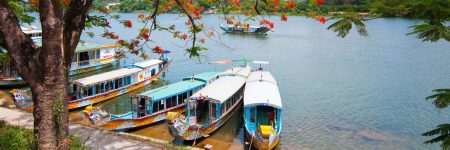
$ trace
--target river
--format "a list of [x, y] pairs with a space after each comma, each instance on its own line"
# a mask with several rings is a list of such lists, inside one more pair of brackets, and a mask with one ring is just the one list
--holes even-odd
[[[237, 59], [246, 58], [256, 60], [268, 60], [271, 64], [269, 68], [278, 81], [284, 107], [283, 118], [282, 137], [278, 149], [437, 149], [439, 144], [429, 145], [422, 143], [430, 137], [424, 137], [420, 134], [434, 128], [436, 125], [449, 122], [450, 111], [446, 109], [439, 111], [424, 97], [432, 94], [431, 89], [450, 87], [450, 58], [450, 42], [441, 41], [434, 43], [424, 42], [406, 34], [411, 31], [408, 27], [420, 22], [419, 20], [384, 18], [372, 20], [366, 22], [370, 37], [362, 37], [353, 32], [346, 38], [340, 38], [326, 28], [330, 23], [323, 24], [308, 18], [290, 16], [288, 22], [281, 22], [278, 16], [271, 17], [275, 24], [275, 29], [266, 36], [257, 36], [225, 34], [219, 28], [220, 21], [216, 15], [204, 15], [202, 21], [206, 27], [214, 28], [217, 32], [215, 36], [220, 38], [227, 47], [207, 39], [204, 45], [210, 49], [202, 53], [201, 62], [188, 58], [185, 52], [185, 41], [173, 39], [171, 33], [157, 32], [150, 36], [155, 42], [149, 46], [159, 45], [173, 52], [168, 56], [174, 59], [166, 74], [156, 83], [139, 90], [135, 93], [174, 82], [192, 74], [207, 71], [225, 69], [229, 66], [217, 66], [208, 64], [209, 61], [223, 59]], [[217, 149], [243, 149], [243, 136], [242, 113], [236, 115], [218, 131], [197, 145], [212, 144]], [[112, 30], [117, 33], [125, 40], [135, 36], [140, 25], [136, 22], [137, 14], [119, 14], [124, 18], [132, 20], [135, 27], [131, 29], [125, 29], [116, 22], [111, 20]], [[132, 133], [168, 140], [173, 138], [168, 134], [166, 125], [163, 123], [133, 131]], [[100, 104], [109, 112], [120, 113], [129, 110], [129, 99], [125, 95]], [[162, 25], [168, 26], [173, 24], [186, 33], [184, 25], [186, 18], [171, 13], [157, 17]], [[100, 28], [88, 29], [97, 34], [94, 38], [82, 37], [86, 42], [109, 43], [113, 41], [102, 38]], [[141, 61], [138, 57], [130, 55], [120, 62], [126, 64]], [[79, 121], [79, 112], [71, 112], [71, 118]]]

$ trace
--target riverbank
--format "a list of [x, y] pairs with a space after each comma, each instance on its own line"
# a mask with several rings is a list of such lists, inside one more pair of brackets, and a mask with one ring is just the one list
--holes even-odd
[[[79, 136], [81, 141], [87, 146], [92, 149], [106, 150], [107, 149], [129, 149], [131, 150], [138, 149], [197, 149], [197, 148], [182, 146], [177, 146], [173, 145], [169, 142], [131, 134], [125, 133], [115, 133], [97, 128], [89, 127], [76, 124], [70, 123], [69, 127], [69, 131], [71, 135]], [[9, 109], [0, 107], [0, 119], [1, 119], [7, 122], [11, 125], [18, 126], [29, 129], [33, 129], [33, 115], [16, 110]]]

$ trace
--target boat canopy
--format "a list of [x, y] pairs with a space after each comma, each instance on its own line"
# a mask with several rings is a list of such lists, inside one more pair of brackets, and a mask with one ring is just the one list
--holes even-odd
[[282, 109], [282, 103], [279, 91], [276, 80], [275, 79], [270, 72], [266, 71], [255, 71], [251, 73], [250, 74], [246, 82], [246, 85], [244, 95], [245, 100], [244, 101], [244, 107], [263, 105], [274, 107], [280, 109]]
[[183, 81], [171, 84], [161, 87], [144, 92], [137, 95], [138, 96], [142, 96], [150, 98], [153, 100], [158, 100], [175, 95], [176, 95], [184, 91], [199, 87], [204, 84], [204, 82], [193, 80], [195, 81], [189, 81]]
[[246, 77], [250, 74], [251, 70], [251, 68], [247, 66], [248, 67], [235, 67], [227, 70], [222, 73], [221, 75], [239, 75], [245, 77]]
[[138, 72], [142, 71], [142, 69], [140, 68], [123, 68], [121, 69], [120, 69], [104, 73], [91, 76], [75, 80], [74, 79], [74, 83], [76, 83], [82, 86], [87, 86], [101, 82], [118, 78], [131, 75]]
[[191, 98], [204, 97], [210, 98], [220, 102], [221, 103], [225, 102], [225, 101], [238, 91], [245, 83], [245, 78], [240, 76], [225, 76], [221, 77], [204, 88], [192, 95]]
[[152, 59], [147, 61], [146, 61], [133, 64], [133, 66], [136, 66], [141, 68], [145, 68], [155, 65], [162, 63], [164, 61], [157, 59]]
[[[75, 52], [82, 52], [96, 50], [108, 48], [113, 48], [122, 46], [119, 44], [105, 44], [87, 43], [82, 43], [80, 42], [77, 46]], [[36, 38], [32, 40], [34, 41], [36, 45], [41, 46], [42, 46], [42, 39], [40, 38]]]
[[204, 82], [206, 82], [211, 79], [220, 74], [221, 73], [216, 71], [212, 71], [210, 72], [206, 72], [194, 75], [190, 77], [182, 79], [184, 80], [182, 81], [189, 80], [193, 80], [191, 79], [198, 80]]

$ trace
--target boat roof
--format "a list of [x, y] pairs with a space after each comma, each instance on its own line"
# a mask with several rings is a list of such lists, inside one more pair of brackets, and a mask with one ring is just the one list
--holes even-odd
[[251, 68], [248, 66], [244, 67], [234, 67], [225, 71], [220, 74], [223, 76], [233, 76], [237, 75], [247, 78], [245, 77], [249, 77], [248, 76], [251, 71]]
[[[79, 42], [75, 51], [76, 52], [82, 52], [96, 50], [108, 48], [113, 48], [122, 46], [119, 44], [101, 44], [91, 43], [83, 42]], [[33, 40], [36, 45], [41, 46], [42, 46], [42, 39], [40, 38], [34, 38]]]
[[75, 80], [74, 81], [74, 82], [83, 86], [87, 86], [93, 84], [109, 80], [119, 78], [130, 75], [136, 73], [140, 71], [146, 67], [142, 67], [150, 64], [154, 64], [157, 62], [162, 62], [161, 60], [157, 59], [153, 59], [149, 60], [142, 62], [120, 69], [91, 76]]
[[190, 77], [185, 78], [182, 80], [190, 80], [194, 77], [195, 80], [199, 80], [200, 81], [206, 82], [211, 79], [220, 74], [220, 72], [216, 71], [209, 71], [211, 72], [206, 72], [194, 75]]
[[244, 95], [244, 107], [263, 105], [269, 106], [277, 108], [282, 109], [282, 103], [281, 98], [277, 84], [276, 80], [275, 79], [270, 72], [266, 71], [253, 71], [255, 72], [251, 72], [246, 82], [246, 85]]
[[[205, 96], [209, 98], [213, 99], [222, 103], [232, 96], [237, 91], [245, 84], [245, 79], [246, 81], [247, 76], [223, 76], [221, 77], [197, 92], [192, 95], [191, 97], [201, 97]], [[250, 67], [244, 67], [246, 68], [239, 67], [241, 71], [251, 70], [250, 69]], [[234, 70], [239, 70], [235, 68]]]
[[32, 26], [28, 26], [30, 27], [21, 27], [22, 32], [24, 32], [26, 34], [38, 33], [42, 33], [42, 30], [38, 29], [39, 28]]
[[133, 66], [136, 66], [141, 68], [145, 68], [155, 65], [162, 63], [163, 61], [159, 59], [152, 59], [147, 61], [146, 61], [133, 64]]
[[198, 87], [204, 84], [205, 83], [200, 81], [194, 80], [188, 80], [186, 81], [182, 81], [171, 84], [144, 92], [137, 95], [138, 96], [143, 96], [152, 98], [152, 100], [158, 100], [163, 99], [170, 96], [176, 95], [184, 91], [190, 90], [190, 89]]
[[143, 70], [140, 68], [123, 68], [121, 69], [115, 70], [108, 72], [103, 73], [87, 77], [75, 80], [74, 79], [74, 83], [76, 83], [82, 86], [87, 86], [105, 81], [114, 79], [119, 78], [130, 75], [138, 72]]

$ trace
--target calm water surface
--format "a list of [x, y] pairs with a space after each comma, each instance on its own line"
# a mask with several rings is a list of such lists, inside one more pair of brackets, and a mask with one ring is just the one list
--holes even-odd
[[[210, 49], [202, 54], [201, 63], [188, 59], [183, 47], [186, 43], [181, 40], [173, 39], [170, 33], [161, 32], [155, 33], [151, 36], [155, 42], [150, 44], [151, 47], [158, 45], [171, 50], [170, 56], [174, 60], [166, 74], [160, 81], [145, 88], [149, 89], [178, 81], [182, 78], [197, 73], [214, 70], [225, 70], [227, 66], [216, 66], [207, 64], [208, 61], [222, 59], [238, 59], [245, 58], [257, 60], [266, 60], [271, 62], [270, 69], [278, 81], [284, 107], [281, 149], [437, 149], [438, 145], [426, 145], [422, 144], [427, 138], [419, 135], [441, 123], [450, 122], [448, 110], [437, 111], [430, 102], [425, 101], [424, 97], [430, 95], [432, 89], [450, 87], [450, 58], [450, 46], [448, 42], [427, 43], [406, 35], [410, 31], [408, 27], [419, 21], [400, 19], [375, 19], [367, 22], [370, 37], [361, 37], [353, 32], [345, 39], [336, 37], [334, 32], [326, 30], [327, 26], [304, 17], [289, 17], [289, 23], [280, 22], [278, 17], [273, 17], [276, 28], [266, 36], [243, 36], [222, 33], [218, 27], [220, 23], [217, 16], [207, 15], [203, 19], [205, 25], [217, 30], [216, 37], [220, 36], [221, 41], [232, 48], [228, 48], [209, 40], [204, 45]], [[198, 145], [211, 144], [220, 149], [243, 149], [242, 115], [237, 115], [208, 139], [200, 141]], [[168, 140], [172, 139], [164, 123], [134, 131], [132, 133]], [[130, 109], [129, 99], [125, 95], [101, 104], [108, 111], [114, 113], [122, 113]], [[186, 18], [175, 15], [162, 15], [158, 18], [162, 24], [168, 26], [174, 24], [183, 30]], [[124, 29], [112, 21], [113, 31], [125, 39], [136, 36], [138, 27], [131, 29]], [[102, 38], [98, 35], [92, 39], [83, 36], [84, 41], [102, 43], [114, 42]], [[121, 61], [121, 65], [141, 61], [138, 57], [131, 56]], [[135, 19], [137, 14], [121, 14], [122, 18]], [[78, 112], [73, 112], [71, 118], [77, 118]], [[100, 29], [90, 29], [96, 33], [101, 33]], [[145, 91], [144, 87], [135, 93]], [[134, 20], [135, 26], [139, 26]]]

